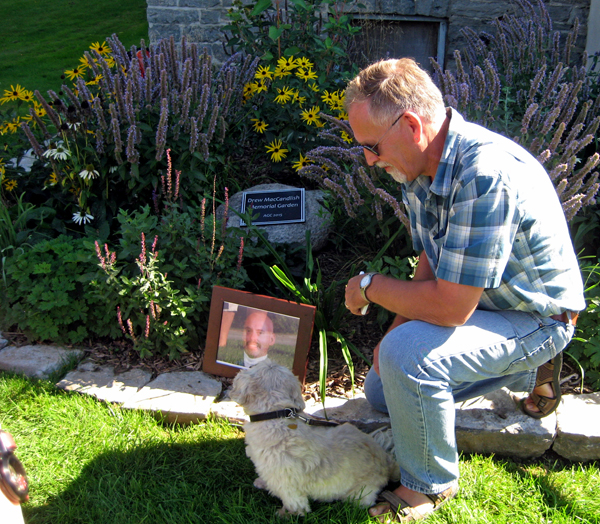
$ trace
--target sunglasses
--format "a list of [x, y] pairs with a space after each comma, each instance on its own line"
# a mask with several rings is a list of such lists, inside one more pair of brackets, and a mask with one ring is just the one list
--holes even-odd
[[402, 112], [394, 121], [387, 130], [373, 146], [361, 145], [362, 148], [379, 157], [380, 155], [377, 147], [391, 130], [396, 123], [401, 119], [405, 112]]

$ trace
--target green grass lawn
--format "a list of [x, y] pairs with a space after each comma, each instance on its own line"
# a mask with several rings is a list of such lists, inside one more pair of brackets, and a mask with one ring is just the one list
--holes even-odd
[[39, 89], [44, 95], [48, 89], [59, 90], [62, 83], [61, 76], [65, 70], [76, 67], [80, 58], [91, 43], [104, 40], [115, 32], [126, 48], [139, 44], [141, 37], [148, 41], [147, 5], [145, 0], [104, 0], [100, 2], [92, 2], [88, 0], [27, 0], [20, 2], [0, 1], [0, 95], [12, 85], [18, 84], [31, 91]]
[[[56, 389], [51, 381], [38, 381], [0, 372], [0, 425], [15, 436], [19, 456], [29, 475], [31, 500], [23, 507], [27, 524], [45, 523], [52, 524], [172, 524], [191, 523], [222, 524], [281, 523], [276, 514], [280, 501], [253, 487], [254, 467], [244, 453], [243, 432], [237, 427], [215, 420], [185, 427], [161, 423], [145, 412], [124, 410], [89, 397]], [[600, 483], [598, 464], [572, 464], [549, 454], [537, 460], [516, 462], [510, 459], [476, 455], [461, 457], [461, 490], [457, 498], [427, 521], [432, 524], [448, 523], [545, 524], [600, 522], [600, 501], [597, 494]], [[364, 524], [371, 522], [365, 511], [348, 503], [313, 503], [313, 511], [305, 518], [292, 517], [285, 522], [313, 524], [321, 523]]]

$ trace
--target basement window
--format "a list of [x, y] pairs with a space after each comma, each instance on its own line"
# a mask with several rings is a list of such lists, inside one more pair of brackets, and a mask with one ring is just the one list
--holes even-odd
[[352, 44], [349, 50], [352, 60], [361, 68], [380, 59], [411, 57], [425, 69], [432, 72], [429, 57], [434, 57], [444, 68], [445, 44], [447, 29], [447, 22], [442, 19], [434, 19], [426, 17], [413, 17], [365, 15], [354, 15], [353, 24], [361, 27], [361, 32], [355, 36]]

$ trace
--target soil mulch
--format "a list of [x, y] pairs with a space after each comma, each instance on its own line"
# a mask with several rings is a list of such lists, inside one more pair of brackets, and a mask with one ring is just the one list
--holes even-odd
[[[165, 372], [182, 371], [202, 371], [203, 350], [199, 347], [198, 351], [185, 353], [175, 360], [170, 360], [166, 357], [152, 357], [141, 359], [129, 341], [96, 341], [84, 348], [90, 358], [96, 363], [113, 366], [116, 374], [135, 368], [142, 368], [148, 370], [153, 378]], [[344, 318], [345, 323], [343, 331], [344, 336], [357, 347], [367, 359], [371, 362], [373, 349], [382, 337], [382, 331], [374, 318], [374, 312], [362, 318], [348, 313]], [[327, 395], [337, 397], [349, 397], [352, 393], [352, 386], [348, 367], [335, 343], [329, 345], [328, 352]], [[325, 287], [334, 280], [345, 280], [348, 276], [348, 258], [332, 249], [319, 253], [318, 259]], [[320, 358], [317, 337], [313, 336], [313, 340], [309, 353], [304, 389], [305, 398], [320, 399], [319, 386], [319, 362]], [[582, 388], [580, 370], [571, 366], [568, 358], [564, 361], [561, 376], [561, 392], [575, 394], [592, 393], [593, 389], [584, 383]], [[353, 360], [355, 368], [355, 391], [361, 391], [369, 366], [362, 358], [355, 356]], [[3, 332], [3, 336], [16, 346], [30, 343], [23, 334]], [[223, 377], [215, 377], [228, 387], [233, 379]]]

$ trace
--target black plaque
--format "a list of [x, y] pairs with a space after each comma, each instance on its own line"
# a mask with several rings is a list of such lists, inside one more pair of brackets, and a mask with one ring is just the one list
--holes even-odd
[[[251, 221], [255, 225], [269, 225], [304, 222], [305, 220], [305, 192], [304, 188], [296, 188], [298, 189], [280, 190], [252, 191], [244, 192], [242, 198], [241, 213], [251, 212], [252, 217], [259, 215]], [[239, 225], [246, 226], [245, 222], [241, 220]]]

